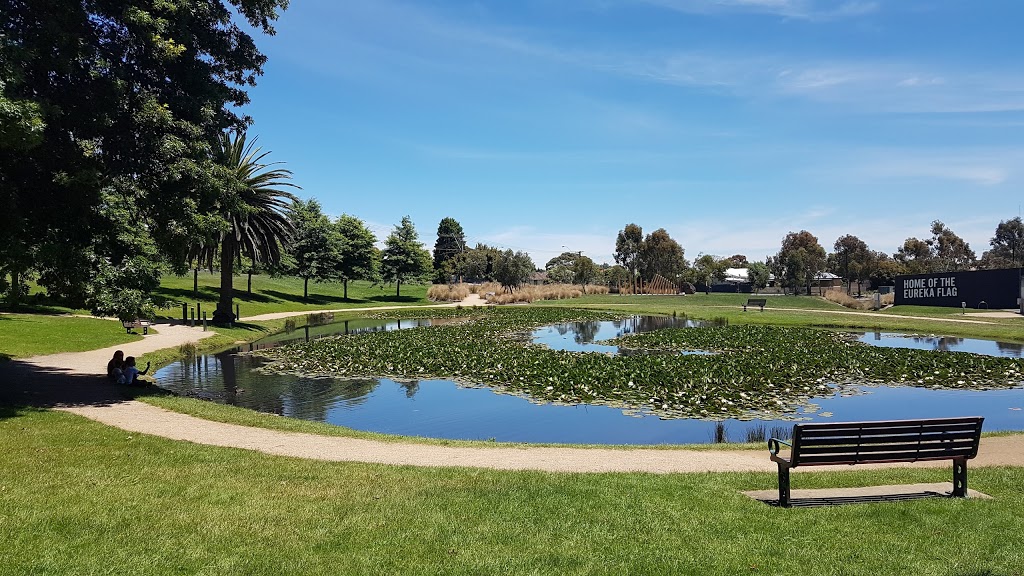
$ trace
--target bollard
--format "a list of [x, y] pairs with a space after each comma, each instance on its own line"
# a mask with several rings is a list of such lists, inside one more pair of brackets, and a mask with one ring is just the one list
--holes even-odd
[[190, 308], [191, 316], [191, 321], [190, 326], [193, 327], [195, 326], [196, 313], [195, 308]]
[[183, 324], [187, 324], [188, 320], [188, 308], [187, 303], [182, 303], [182, 322]]
[[235, 321], [240, 320], [240, 305], [236, 303], [235, 308]]
[[201, 303], [197, 302], [196, 305], [196, 313], [197, 319], [203, 317], [201, 306]]
[[202, 316], [202, 321], [203, 331], [205, 332], [207, 329], [207, 322], [206, 313], [204, 312]]

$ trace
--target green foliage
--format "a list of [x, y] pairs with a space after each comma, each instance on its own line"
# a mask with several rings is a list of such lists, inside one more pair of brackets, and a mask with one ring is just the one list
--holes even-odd
[[363, 280], [374, 281], [378, 279], [381, 273], [380, 268], [381, 259], [379, 250], [375, 247], [376, 237], [365, 225], [361, 219], [343, 213], [334, 224], [340, 239], [340, 258], [334, 272], [335, 276], [343, 282], [345, 299], [348, 297], [348, 282], [355, 280]]
[[494, 264], [500, 256], [501, 250], [479, 243], [473, 249], [466, 251], [458, 261], [455, 272], [468, 282], [477, 282], [494, 281]]
[[535, 270], [535, 266], [528, 254], [521, 251], [514, 252], [509, 249], [499, 254], [494, 263], [493, 270], [493, 279], [510, 292], [515, 290], [528, 280], [530, 276]]
[[[1024, 360], [970, 354], [874, 347], [855, 342], [845, 334], [811, 329], [764, 326], [670, 329], [618, 339], [611, 343], [648, 353], [612, 355], [556, 351], [540, 346], [524, 344], [525, 330], [546, 324], [614, 319], [611, 313], [560, 308], [499, 308], [474, 310], [445, 310], [445, 316], [467, 318], [467, 323], [333, 338], [259, 352], [276, 360], [268, 370], [294, 374], [346, 377], [453, 378], [469, 383], [485, 385], [545, 401], [619, 406], [649, 411], [665, 418], [787, 418], [816, 397], [833, 395], [832, 382], [841, 385], [885, 384], [950, 388], [1015, 387], [1024, 380]], [[435, 311], [405, 310], [383, 316], [435, 315]], [[710, 355], [680, 355], [681, 349], [716, 352]]]
[[385, 248], [382, 252], [382, 262], [381, 267], [382, 277], [385, 282], [396, 284], [396, 295], [400, 295], [401, 285], [405, 283], [425, 281], [429, 279], [432, 263], [429, 253], [418, 240], [418, 235], [410, 218], [406, 215], [388, 237], [385, 242]]
[[594, 283], [599, 276], [599, 269], [591, 258], [580, 254], [575, 261], [572, 268], [573, 274], [573, 282], [585, 287], [588, 284]]
[[770, 277], [769, 269], [765, 263], [757, 262], [747, 264], [748, 280], [755, 292], [756, 292], [766, 287], [769, 281]]
[[437, 239], [434, 246], [433, 255], [433, 266], [436, 273], [435, 281], [441, 280], [437, 283], [449, 283], [454, 267], [445, 268], [445, 264], [451, 260], [456, 258], [466, 250], [465, 241], [465, 235], [461, 224], [453, 218], [445, 217], [440, 221], [437, 231]]
[[631, 223], [618, 233], [616, 240], [616, 250], [614, 256], [615, 262], [623, 267], [629, 272], [630, 284], [631, 288], [635, 287], [635, 283], [640, 267], [640, 256], [643, 245], [643, 235], [642, 228], [635, 224]]
[[817, 237], [805, 230], [798, 233], [789, 232], [782, 242], [782, 246], [775, 259], [776, 265], [780, 268], [775, 274], [785, 285], [795, 291], [802, 286], [806, 287], [808, 293], [816, 275], [825, 268], [826, 260], [826, 253], [819, 243]]
[[1024, 256], [1024, 223], [1019, 216], [1009, 220], [1000, 222], [995, 231], [994, 235], [990, 241], [991, 250], [984, 252], [980, 263], [982, 267], [992, 269], [1021, 267]]
[[306, 201], [300, 200], [294, 201], [289, 212], [289, 217], [293, 231], [286, 246], [292, 263], [291, 272], [307, 281], [311, 279], [320, 283], [334, 278], [341, 261], [341, 238], [338, 230], [322, 211], [319, 203], [314, 198]]
[[548, 281], [553, 283], [572, 284], [575, 280], [575, 265], [580, 254], [576, 252], [564, 252], [559, 255], [549, 260], [545, 265]]
[[671, 238], [663, 228], [646, 235], [639, 256], [640, 275], [648, 282], [653, 280], [655, 275], [659, 275], [672, 282], [676, 282], [688, 266], [687, 262], [684, 257], [684, 251], [677, 241]]

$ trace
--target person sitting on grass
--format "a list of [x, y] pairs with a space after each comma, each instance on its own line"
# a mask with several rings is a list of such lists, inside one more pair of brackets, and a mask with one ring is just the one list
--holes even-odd
[[136, 366], [136, 361], [135, 357], [127, 357], [125, 361], [124, 378], [124, 383], [128, 385], [145, 385], [145, 382], [138, 379], [138, 376], [145, 375], [151, 366], [149, 362], [144, 370], [139, 371]]
[[123, 383], [125, 364], [123, 351], [119, 350], [114, 352], [112, 359], [108, 362], [107, 369], [107, 376], [109, 380], [118, 383]]

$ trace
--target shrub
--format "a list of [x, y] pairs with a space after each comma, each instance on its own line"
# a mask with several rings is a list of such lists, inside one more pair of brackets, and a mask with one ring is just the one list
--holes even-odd
[[433, 301], [458, 302], [462, 301], [472, 293], [472, 288], [466, 284], [456, 284], [452, 285], [446, 284], [435, 284], [428, 289], [427, 298]]
[[[479, 293], [484, 296], [488, 303], [500, 304], [521, 303], [528, 303], [540, 300], [556, 300], [576, 298], [584, 295], [583, 289], [580, 285], [558, 284], [536, 285], [525, 285], [511, 293], [503, 292], [498, 284], [482, 286]], [[606, 294], [610, 291], [607, 286], [599, 285], [587, 285], [586, 294]], [[496, 286], [496, 290], [491, 288]]]
[[829, 289], [824, 294], [825, 299], [839, 304], [845, 307], [857, 310], [866, 310], [871, 309], [873, 305], [870, 299], [860, 299], [854, 298], [848, 295], [841, 289]]

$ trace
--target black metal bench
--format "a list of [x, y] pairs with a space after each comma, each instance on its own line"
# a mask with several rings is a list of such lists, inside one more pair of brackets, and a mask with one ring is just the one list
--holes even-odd
[[[772, 437], [768, 442], [771, 460], [778, 464], [779, 506], [790, 506], [790, 469], [800, 466], [927, 461], [948, 459], [953, 461], [953, 497], [967, 497], [967, 461], [978, 454], [983, 417], [951, 418], [863, 422], [819, 423], [802, 423], [794, 425], [791, 443]], [[780, 454], [782, 445], [790, 447], [789, 459]]]
[[747, 311], [747, 307], [759, 306], [762, 313], [766, 304], [767, 300], [763, 298], [759, 299], [752, 298], [747, 300], [746, 304], [743, 305], [743, 312]]
[[138, 328], [142, 328], [144, 335], [148, 334], [148, 329], [151, 324], [149, 320], [140, 319], [133, 321], [123, 321], [122, 324], [126, 331], [129, 335], [133, 329]]

